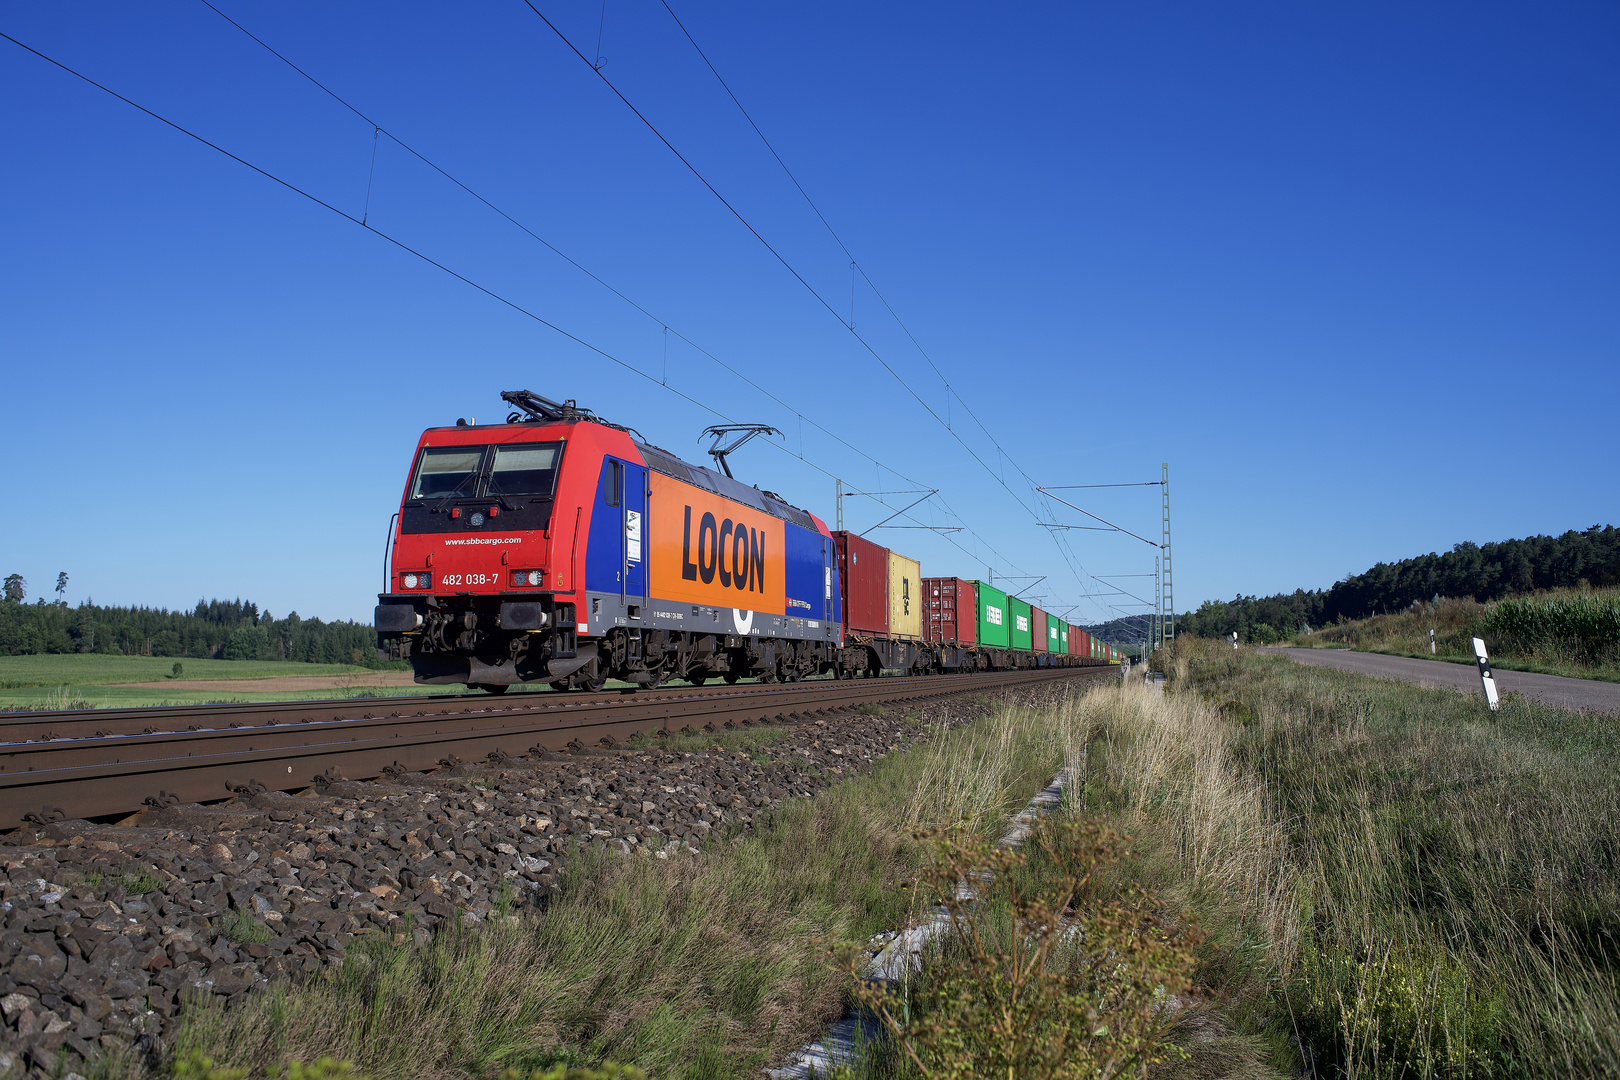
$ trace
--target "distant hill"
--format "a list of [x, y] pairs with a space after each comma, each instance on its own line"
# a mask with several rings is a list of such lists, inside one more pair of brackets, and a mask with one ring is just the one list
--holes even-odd
[[31, 604], [8, 598], [0, 603], [0, 654], [90, 653], [257, 660], [278, 660], [377, 665], [377, 638], [370, 624], [302, 618], [294, 612], [278, 620], [249, 600], [200, 600], [192, 611], [171, 611], [161, 608], [100, 606], [88, 601], [75, 607], [41, 601]]
[[1403, 610], [1420, 600], [1470, 598], [1483, 602], [1545, 589], [1620, 586], [1620, 529], [1595, 525], [1583, 532], [1571, 531], [1559, 536], [1536, 536], [1479, 545], [1464, 541], [1443, 554], [1432, 553], [1392, 563], [1381, 563], [1323, 589], [1262, 597], [1239, 595], [1230, 601], [1207, 601], [1194, 612], [1178, 616], [1176, 632], [1219, 638], [1237, 630], [1242, 640], [1267, 641], [1294, 634], [1301, 626], [1318, 627], [1336, 622]]
[[1129, 616], [1081, 628], [1100, 640], [1126, 651], [1134, 657], [1146, 641], [1151, 637], [1153, 619], [1150, 614]]

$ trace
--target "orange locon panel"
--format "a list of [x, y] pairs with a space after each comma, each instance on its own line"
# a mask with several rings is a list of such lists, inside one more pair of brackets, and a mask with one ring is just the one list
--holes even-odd
[[785, 612], [785, 560], [782, 520], [658, 473], [652, 473], [649, 512], [651, 596], [660, 599], [725, 608], [745, 609], [779, 614]]

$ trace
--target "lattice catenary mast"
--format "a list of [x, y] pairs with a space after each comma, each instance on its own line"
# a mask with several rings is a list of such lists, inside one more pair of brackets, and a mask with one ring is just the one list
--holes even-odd
[[1169, 642], [1174, 640], [1174, 606], [1172, 593], [1171, 546], [1171, 531], [1168, 463], [1162, 463], [1161, 493], [1162, 497], [1162, 531], [1161, 550], [1162, 560], [1161, 583], [1161, 607], [1163, 623], [1161, 641]]

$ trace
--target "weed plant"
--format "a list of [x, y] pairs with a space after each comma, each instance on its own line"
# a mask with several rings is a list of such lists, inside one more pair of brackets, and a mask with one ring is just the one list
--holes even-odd
[[923, 876], [926, 894], [943, 913], [949, 930], [915, 977], [897, 984], [862, 978], [859, 953], [845, 952], [842, 968], [854, 978], [857, 999], [880, 1020], [894, 1044], [887, 1053], [890, 1074], [948, 1078], [990, 1077], [1107, 1079], [1188, 1057], [1170, 1040], [1192, 987], [1198, 933], [1166, 913], [1149, 892], [1110, 881], [1110, 873], [1126, 854], [1125, 839], [1106, 824], [1066, 819], [1035, 827], [1020, 850], [994, 846], [984, 835], [948, 829], [931, 835], [932, 858]]

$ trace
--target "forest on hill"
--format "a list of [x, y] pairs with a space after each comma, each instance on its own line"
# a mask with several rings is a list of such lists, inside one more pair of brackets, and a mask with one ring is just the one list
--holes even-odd
[[1176, 631], [1206, 637], [1225, 637], [1236, 631], [1242, 640], [1263, 643], [1291, 636], [1303, 626], [1314, 627], [1403, 610], [1420, 601], [1469, 598], [1482, 602], [1554, 588], [1609, 587], [1620, 585], [1620, 528], [1595, 525], [1584, 531], [1570, 531], [1556, 537], [1541, 535], [1486, 544], [1459, 543], [1446, 553], [1432, 553], [1391, 563], [1379, 563], [1362, 573], [1350, 575], [1329, 588], [1261, 597], [1240, 595], [1229, 601], [1206, 601], [1196, 611], [1178, 616]]
[[171, 611], [160, 608], [99, 606], [88, 600], [75, 607], [43, 599], [27, 604], [8, 580], [7, 596], [0, 600], [0, 655], [31, 655], [57, 653], [95, 653], [138, 656], [217, 658], [231, 660], [280, 660], [377, 666], [377, 638], [370, 624], [302, 618], [294, 611], [279, 620], [249, 600], [200, 600], [191, 611]]

